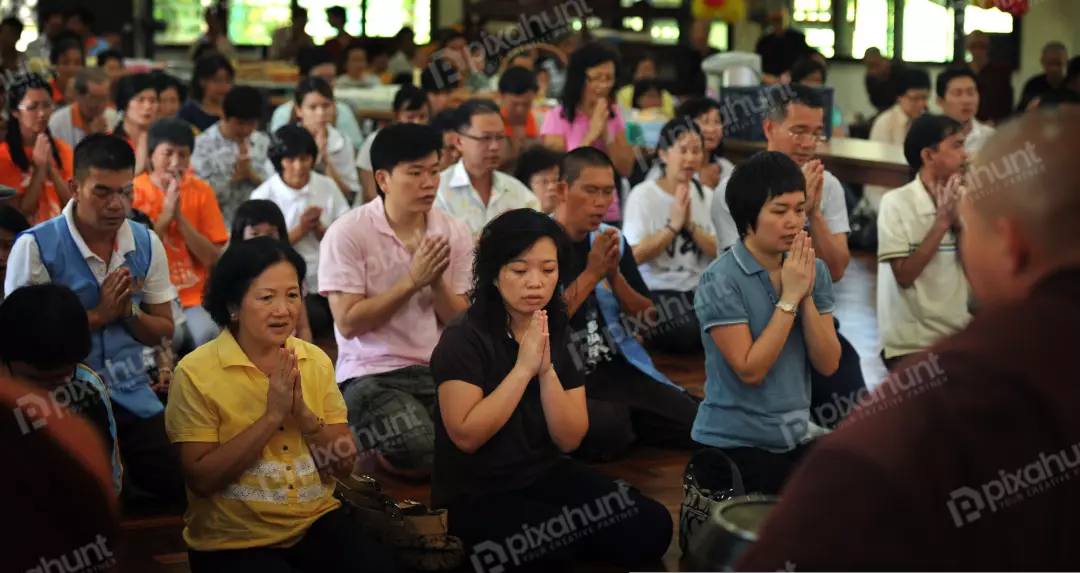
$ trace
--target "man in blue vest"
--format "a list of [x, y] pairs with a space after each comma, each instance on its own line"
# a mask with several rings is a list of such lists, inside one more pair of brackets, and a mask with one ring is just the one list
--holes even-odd
[[18, 237], [9, 257], [4, 289], [7, 294], [24, 285], [53, 283], [65, 285], [75, 292], [86, 311], [91, 333], [91, 349], [84, 362], [101, 377], [110, 392], [122, 459], [127, 474], [135, 488], [167, 501], [183, 502], [185, 495], [178, 458], [164, 431], [163, 406], [151, 387], [144, 358], [144, 348], [168, 343], [174, 329], [170, 301], [177, 296], [170, 282], [166, 253], [158, 237], [144, 226], [126, 220], [133, 192], [135, 157], [131, 147], [120, 137], [96, 133], [84, 139], [74, 151], [74, 179], [69, 182], [73, 198], [59, 216], [35, 226]]
[[636, 337], [655, 326], [655, 309], [630, 247], [614, 228], [601, 224], [616, 192], [616, 171], [608, 156], [593, 147], [582, 147], [567, 153], [560, 166], [559, 201], [554, 216], [572, 240], [571, 274], [563, 280], [574, 281], [565, 290], [570, 318], [572, 351], [577, 367], [585, 371], [590, 425], [577, 455], [591, 459], [611, 459], [625, 452], [635, 441], [664, 447], [693, 448], [689, 434], [697, 411], [697, 401], [658, 371]]

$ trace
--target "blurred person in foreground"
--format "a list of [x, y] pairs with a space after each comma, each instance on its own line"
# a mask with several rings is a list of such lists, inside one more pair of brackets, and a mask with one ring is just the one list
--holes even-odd
[[[1066, 106], [1050, 112], [1028, 114], [1002, 127], [975, 160], [960, 206], [960, 253], [980, 310], [966, 329], [903, 361], [843, 427], [817, 444], [788, 483], [759, 538], [738, 563], [742, 570], [772, 570], [794, 563], [801, 570], [953, 570], [1074, 569], [1080, 561], [1079, 481], [1070, 480], [1080, 459], [1080, 421], [1075, 414], [1080, 391], [1076, 384], [1073, 333], [1080, 324], [1080, 309], [1073, 300], [1080, 287], [1080, 179], [1075, 167], [1075, 149], [1080, 138], [1080, 110]], [[824, 520], [845, 525], [843, 529], [819, 527]], [[993, 176], [1006, 167], [1014, 176]]]

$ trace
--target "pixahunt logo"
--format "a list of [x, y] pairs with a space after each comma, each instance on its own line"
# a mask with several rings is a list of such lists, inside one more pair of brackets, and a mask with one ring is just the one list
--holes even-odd
[[503, 573], [509, 561], [516, 567], [534, 560], [608, 526], [630, 518], [639, 511], [629, 494], [630, 486], [622, 480], [617, 480], [617, 490], [580, 507], [572, 509], [564, 506], [560, 514], [538, 524], [523, 524], [521, 533], [514, 534], [501, 541], [485, 541], [474, 545], [471, 561], [477, 573]]
[[112, 553], [108, 546], [108, 540], [103, 536], [99, 534], [94, 541], [73, 551], [67, 555], [52, 559], [40, 558], [40, 565], [27, 570], [26, 573], [92, 573], [106, 571], [116, 563]]
[[1011, 472], [1000, 470], [998, 478], [985, 483], [978, 489], [965, 486], [952, 491], [947, 504], [955, 525], [959, 528], [980, 519], [986, 511], [993, 513], [1002, 508], [1006, 508], [1042, 493], [1053, 487], [1070, 480], [1080, 474], [1080, 443], [1053, 454], [1040, 453], [1039, 459]]

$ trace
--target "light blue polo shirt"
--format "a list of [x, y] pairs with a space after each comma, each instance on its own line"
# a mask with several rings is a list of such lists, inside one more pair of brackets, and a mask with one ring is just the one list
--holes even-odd
[[[705, 400], [700, 405], [692, 430], [692, 438], [699, 443], [722, 448], [755, 447], [774, 452], [785, 452], [807, 439], [811, 398], [811, 367], [802, 328], [802, 317], [798, 315], [779, 356], [760, 385], [750, 385], [740, 379], [712, 340], [709, 330], [717, 326], [748, 324], [753, 339], [757, 340], [772, 318], [779, 297], [769, 278], [769, 274], [750, 253], [743, 241], [739, 240], [704, 271], [695, 298], [695, 311], [701, 326], [706, 358]], [[833, 285], [826, 264], [818, 258], [815, 262], [816, 276], [813, 297], [819, 313], [828, 314], [834, 311]]]

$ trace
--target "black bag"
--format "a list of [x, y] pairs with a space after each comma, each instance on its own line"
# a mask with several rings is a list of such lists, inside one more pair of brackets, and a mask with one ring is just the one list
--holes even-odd
[[[741, 473], [735, 463], [718, 448], [706, 447], [692, 454], [684, 473], [684, 499], [680, 507], [679, 526], [679, 545], [684, 557], [689, 555], [693, 537], [699, 532], [703, 524], [709, 520], [713, 509], [718, 502], [746, 495]], [[702, 466], [726, 466], [730, 469], [730, 488], [718, 488], [713, 484], [702, 484], [699, 473]]]

